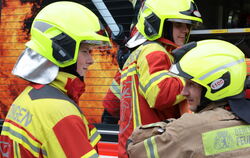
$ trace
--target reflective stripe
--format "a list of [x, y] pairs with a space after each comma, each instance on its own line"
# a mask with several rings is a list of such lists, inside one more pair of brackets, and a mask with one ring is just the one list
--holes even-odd
[[138, 95], [136, 87], [135, 79], [133, 75], [132, 81], [133, 79], [132, 86], [132, 100], [133, 106], [132, 104], [133, 110], [133, 119], [134, 129], [140, 125], [141, 125], [141, 118], [139, 104]]
[[233, 151], [233, 150], [245, 148], [250, 147], [250, 125], [240, 125], [242, 126], [237, 126], [210, 131], [202, 134], [202, 138], [205, 154], [207, 156], [229, 151]]
[[127, 70], [123, 71], [121, 75], [121, 82], [127, 78], [125, 77], [131, 76], [135, 74], [136, 74], [136, 64], [135, 63], [131, 65], [130, 65]]
[[146, 150], [147, 156], [149, 158], [159, 158], [158, 152], [157, 150], [157, 146], [155, 142], [155, 138], [154, 140], [155, 137], [154, 136], [149, 138], [145, 140], [144, 141], [144, 145]]
[[110, 89], [116, 97], [120, 99], [121, 98], [120, 91], [120, 85], [114, 80], [113, 79]]
[[[47, 152], [44, 150], [38, 147], [36, 147], [39, 146], [37, 142], [34, 141], [34, 143], [37, 143], [37, 144], [37, 146], [36, 146], [32, 144], [27, 137], [26, 137], [20, 133], [16, 131], [9, 127], [5, 126], [3, 126], [2, 131], [2, 133], [0, 134], [5, 135], [11, 137], [18, 138], [20, 142], [21, 141], [25, 143], [26, 144], [21, 144], [30, 150], [30, 152], [34, 154], [34, 156], [37, 156], [38, 157], [40, 153], [40, 150], [42, 150], [42, 153], [46, 156], [47, 156]], [[15, 138], [14, 140], [16, 140]]]
[[[2, 154], [3, 157], [7, 157], [8, 158], [10, 155], [9, 156], [10, 152], [8, 151], [3, 151], [3, 149], [1, 148], [6, 147], [7, 149], [10, 145], [10, 143], [8, 142], [0, 141], [0, 143], [2, 147], [1, 146], [0, 149], [0, 157]], [[2, 134], [1, 133], [1, 135], [2, 135]], [[5, 152], [5, 153], [4, 154], [4, 152]]]
[[88, 137], [88, 138], [90, 141], [90, 143], [92, 147], [96, 146], [96, 145], [101, 138], [101, 137], [96, 128], [94, 128], [90, 131], [89, 127], [88, 126], [88, 122], [84, 115], [82, 115], [82, 119], [84, 123], [86, 129], [86, 133]]
[[88, 124], [88, 122], [84, 115], [82, 113], [81, 117], [82, 115], [82, 119], [84, 123], [86, 130], [86, 134], [87, 132], [88, 139], [90, 139], [90, 134]]
[[99, 157], [95, 150], [93, 148], [92, 150], [80, 158], [98, 158]]
[[96, 128], [93, 128], [90, 133], [90, 142], [93, 148], [95, 145], [96, 145], [101, 138], [101, 137]]
[[199, 80], [203, 80], [206, 79], [206, 78], [220, 70], [233, 66], [241, 63], [244, 62], [245, 59], [243, 58], [244, 59], [240, 59], [236, 61], [229, 63], [225, 65], [223, 65], [207, 73], [201, 77], [200, 76]]
[[[124, 68], [129, 67], [129, 65], [130, 65], [134, 62], [136, 62], [138, 58], [141, 51], [141, 47], [139, 47], [139, 48], [135, 50], [130, 54], [123, 67]], [[123, 71], [126, 69], [121, 70]]]
[[34, 28], [35, 28], [41, 31], [42, 32], [44, 32], [50, 28], [53, 27], [53, 26], [47, 23], [40, 21], [35, 21], [34, 24]]
[[13, 141], [14, 154], [14, 158], [19, 158], [20, 157], [20, 153], [19, 144], [17, 142]]
[[140, 87], [143, 92], [146, 93], [146, 92], [150, 86], [154, 83], [159, 80], [160, 82], [160, 79], [166, 77], [172, 77], [170, 76], [169, 76], [167, 72], [165, 70], [164, 72], [156, 73], [158, 74], [147, 82], [149, 83], [146, 83], [146, 86], [143, 86], [140, 82]]
[[123, 69], [121, 72], [121, 80], [120, 82], [124, 81], [128, 76], [131, 76], [135, 74], [140, 75], [136, 73], [136, 62], [138, 59], [140, 53], [143, 47], [144, 46], [141, 46], [135, 50], [131, 53], [129, 57], [126, 61], [124, 65], [124, 68], [128, 67], [126, 68], [128, 69]]

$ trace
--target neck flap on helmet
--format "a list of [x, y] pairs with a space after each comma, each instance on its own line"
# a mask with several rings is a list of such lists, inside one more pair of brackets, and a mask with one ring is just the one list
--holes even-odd
[[20, 56], [17, 61], [12, 71], [13, 74], [22, 78], [28, 81], [40, 84], [47, 84], [52, 82], [56, 77], [58, 73], [59, 69], [59, 67], [44, 57], [40, 55], [40, 54], [29, 48], [26, 48]]

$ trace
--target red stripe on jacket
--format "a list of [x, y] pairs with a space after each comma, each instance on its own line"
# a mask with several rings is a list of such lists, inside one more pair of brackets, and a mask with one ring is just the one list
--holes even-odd
[[69, 157], [80, 157], [84, 155], [93, 149], [93, 147], [91, 146], [87, 136], [85, 125], [84, 126], [82, 119], [78, 116], [72, 115], [64, 118], [55, 125], [53, 129], [56, 136], [63, 149], [66, 156]]

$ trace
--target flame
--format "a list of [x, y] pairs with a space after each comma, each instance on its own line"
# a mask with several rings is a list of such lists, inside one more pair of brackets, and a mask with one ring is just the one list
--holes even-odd
[[[27, 86], [28, 82], [22, 80], [12, 75], [11, 71], [17, 59], [17, 58], [25, 47], [25, 43], [29, 38], [29, 34], [30, 21], [35, 15], [41, 7], [38, 2], [30, 2], [26, 3], [15, 0], [16, 1], [5, 1], [5, 4], [1, 11], [0, 36], [1, 34], [0, 45], [0, 53], [1, 59], [0, 64], [1, 68], [0, 73], [0, 118], [5, 118], [5, 117], [10, 106], [16, 97], [21, 93], [23, 89]], [[118, 68], [115, 58], [117, 49], [115, 45], [111, 49], [105, 48], [101, 48], [92, 52], [95, 63], [89, 69], [86, 76], [86, 91], [80, 98], [79, 106], [80, 106], [83, 112], [90, 123], [96, 123], [100, 122], [102, 113], [103, 111], [102, 100], [106, 93]]]
[[85, 79], [86, 85], [86, 89], [85, 93], [80, 97], [79, 107], [80, 106], [84, 114], [91, 123], [100, 123], [101, 119], [101, 116], [103, 112], [103, 106], [102, 102], [105, 95], [107, 91], [118, 68], [117, 65], [115, 58], [117, 49], [117, 47], [114, 47], [108, 50], [106, 49], [93, 50], [92, 52], [94, 60], [94, 64], [90, 66]]
[[1, 34], [0, 45], [0, 50], [1, 50], [0, 54], [1, 58], [0, 65], [1, 69], [0, 74], [0, 95], [1, 99], [0, 104], [0, 119], [5, 117], [10, 106], [14, 100], [27, 84], [28, 83], [20, 79], [19, 79], [11, 74], [11, 71], [17, 58], [24, 47], [25, 39], [27, 37], [25, 33], [21, 30], [26, 14], [30, 14], [29, 13], [31, 9], [31, 4], [27, 3], [28, 4], [23, 5], [18, 1], [4, 1], [4, 6], [1, 11], [0, 36]]

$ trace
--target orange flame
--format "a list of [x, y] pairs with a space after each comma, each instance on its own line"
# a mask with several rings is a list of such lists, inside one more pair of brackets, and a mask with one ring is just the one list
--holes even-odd
[[[1, 56], [0, 65], [0, 118], [5, 118], [5, 117], [10, 106], [16, 97], [18, 96], [28, 83], [12, 75], [11, 71], [17, 59], [17, 58], [25, 47], [25, 42], [27, 41], [28, 37], [25, 31], [23, 31], [23, 23], [26, 18], [31, 16], [33, 4], [29, 3], [21, 4], [21, 2], [17, 0], [11, 1], [6, 1], [6, 6], [2, 8], [1, 14], [0, 33], [1, 36], [0, 41], [0, 58]], [[85, 115], [90, 123], [96, 123], [100, 122], [102, 112], [103, 112], [102, 100], [108, 89], [117, 70], [117, 64], [115, 59], [117, 47], [113, 47], [107, 51], [107, 48], [103, 48], [99, 50], [93, 50], [93, 57], [96, 63], [92, 65], [89, 70], [86, 77], [86, 92], [81, 96], [79, 104]]]

